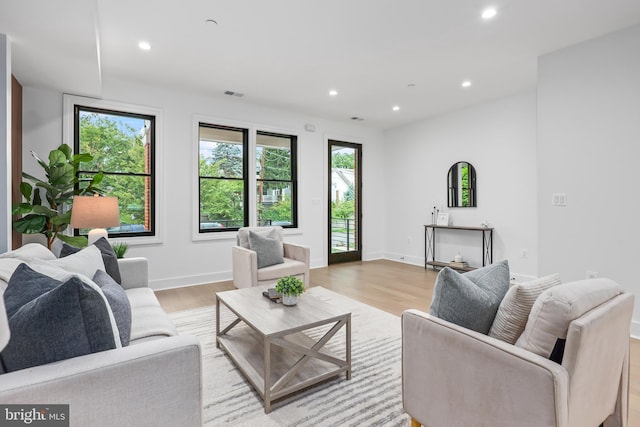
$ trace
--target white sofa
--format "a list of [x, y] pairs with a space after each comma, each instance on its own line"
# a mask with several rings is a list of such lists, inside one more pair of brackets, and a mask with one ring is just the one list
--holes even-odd
[[[177, 334], [174, 324], [162, 309], [154, 293], [148, 286], [148, 264], [146, 258], [130, 258], [118, 260], [123, 287], [131, 305], [132, 317], [130, 342], [128, 346], [86, 355], [0, 375], [0, 403], [5, 404], [69, 404], [71, 426], [93, 427], [110, 426], [201, 426], [201, 350], [197, 337]], [[0, 278], [0, 293], [6, 289], [6, 284]]]

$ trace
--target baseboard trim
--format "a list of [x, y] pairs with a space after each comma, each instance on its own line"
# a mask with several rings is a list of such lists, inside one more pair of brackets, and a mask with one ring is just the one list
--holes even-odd
[[398, 253], [385, 253], [383, 258], [387, 260], [409, 264], [424, 267], [424, 257], [420, 257], [412, 256], [407, 255]]
[[176, 277], [163, 279], [149, 280], [149, 287], [154, 290], [162, 290], [207, 284], [224, 281], [232, 280], [232, 271], [225, 271], [223, 272], [219, 272], [206, 274]]
[[632, 321], [631, 324], [631, 337], [635, 339], [639, 339], [640, 341], [640, 321]]

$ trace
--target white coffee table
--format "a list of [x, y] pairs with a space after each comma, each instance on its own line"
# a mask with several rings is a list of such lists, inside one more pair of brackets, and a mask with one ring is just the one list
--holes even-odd
[[[222, 348], [263, 399], [265, 412], [270, 412], [273, 401], [320, 382], [339, 375], [344, 372], [348, 381], [351, 377], [351, 313], [320, 300], [308, 294], [302, 294], [296, 306], [289, 307], [274, 303], [261, 294], [268, 286], [218, 292], [216, 300], [216, 346]], [[342, 327], [345, 327], [345, 359], [339, 358], [322, 348]], [[318, 340], [312, 339], [303, 332], [319, 326], [332, 324], [329, 330]], [[220, 323], [221, 303], [236, 315], [236, 319], [222, 328]], [[249, 327], [235, 326], [244, 324]]]

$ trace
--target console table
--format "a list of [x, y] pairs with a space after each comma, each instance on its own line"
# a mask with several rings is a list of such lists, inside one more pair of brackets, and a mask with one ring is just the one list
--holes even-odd
[[[454, 226], [445, 226], [432, 224], [424, 226], [425, 232], [425, 270], [429, 265], [434, 268], [450, 266], [448, 262], [436, 261], [436, 230], [459, 230], [473, 232], [481, 232], [482, 236], [482, 267], [492, 263], [493, 253], [493, 232], [494, 228], [490, 227], [476, 227]], [[463, 268], [456, 268], [457, 270], [470, 271], [476, 268], [470, 266]]]

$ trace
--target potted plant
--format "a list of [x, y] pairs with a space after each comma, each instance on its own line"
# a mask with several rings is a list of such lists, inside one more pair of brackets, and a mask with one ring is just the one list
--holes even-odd
[[299, 278], [292, 276], [286, 276], [281, 278], [277, 281], [275, 289], [278, 293], [282, 294], [283, 299], [282, 300], [283, 304], [288, 306], [292, 306], [297, 304], [298, 296], [302, 294], [305, 290], [303, 282]]
[[[70, 146], [63, 144], [49, 153], [48, 162], [43, 161], [32, 151], [32, 155], [44, 170], [47, 180], [42, 180], [26, 173], [22, 174], [25, 179], [33, 183], [23, 181], [20, 185], [20, 190], [25, 202], [13, 205], [12, 215], [25, 215], [13, 222], [13, 228], [17, 231], [24, 234], [45, 234], [47, 241], [47, 247], [51, 250], [51, 245], [56, 238], [75, 246], [86, 246], [88, 239], [84, 236], [71, 236], [61, 234], [68, 228], [71, 218], [71, 206], [74, 195], [81, 195], [90, 194], [99, 191], [94, 187], [102, 181], [103, 177], [102, 171], [89, 178], [79, 178], [77, 173], [80, 163], [92, 161], [93, 157], [88, 154], [79, 154], [73, 155]], [[40, 194], [44, 190], [44, 199]]]
[[124, 256], [128, 249], [128, 244], [125, 242], [118, 242], [111, 245], [117, 258], [119, 259], [124, 258]]

